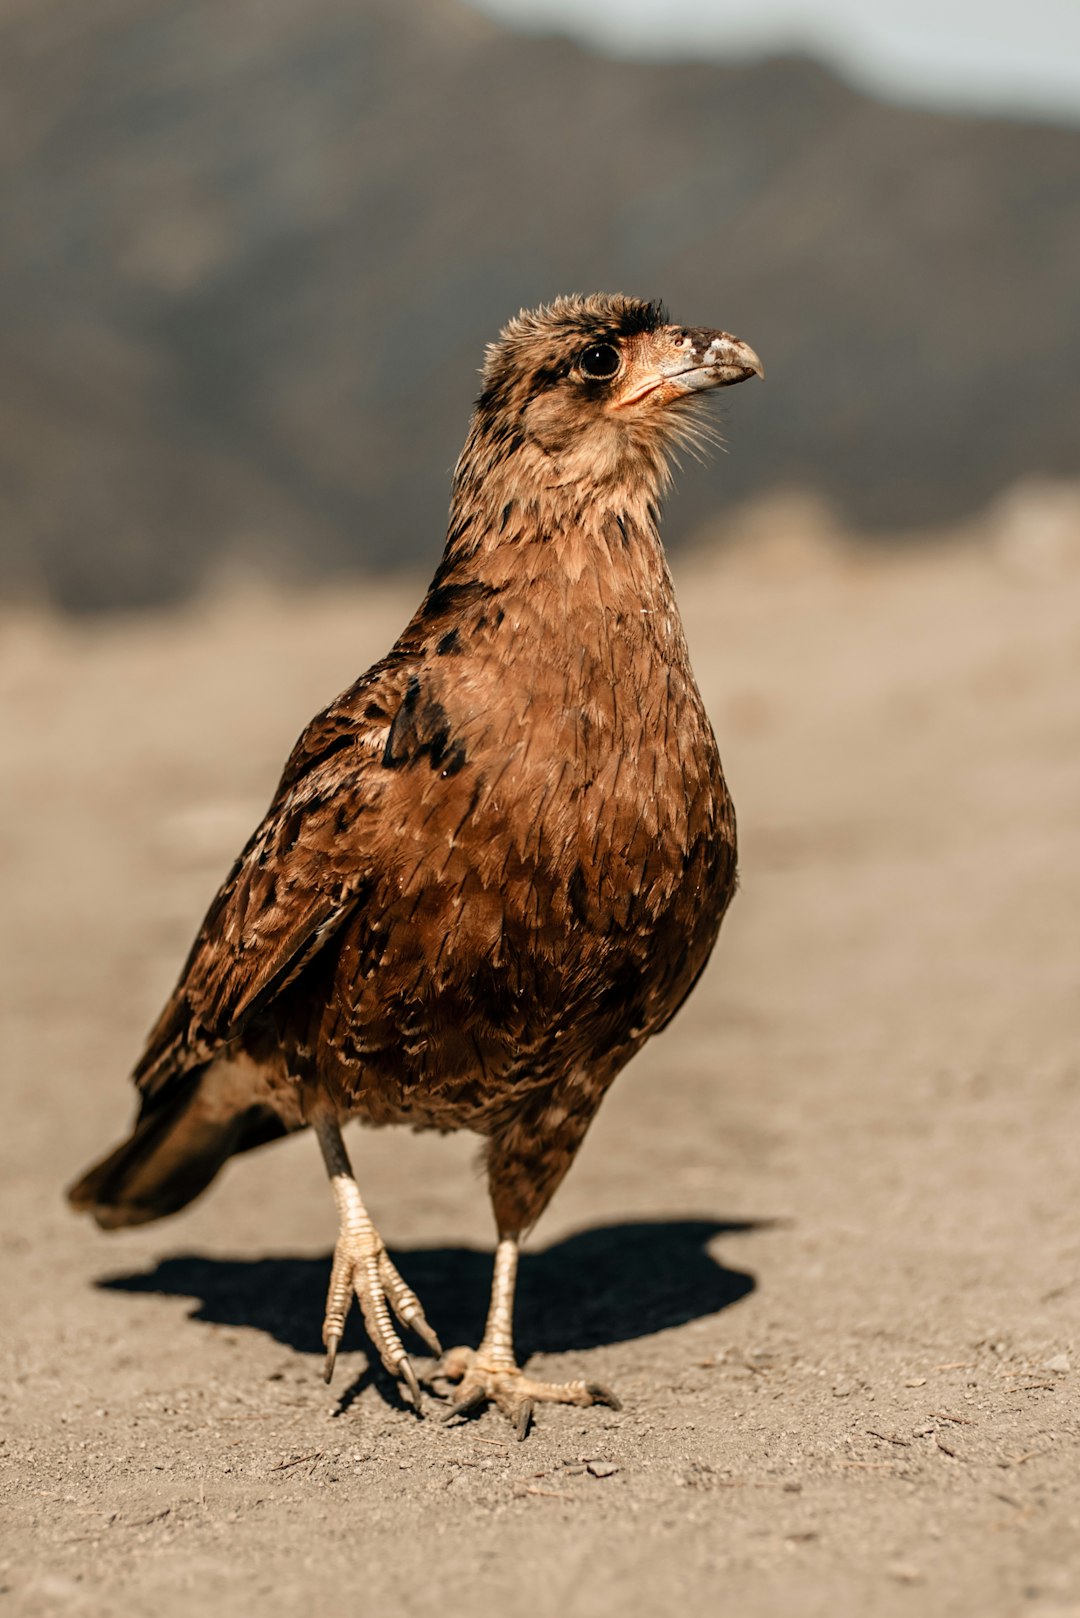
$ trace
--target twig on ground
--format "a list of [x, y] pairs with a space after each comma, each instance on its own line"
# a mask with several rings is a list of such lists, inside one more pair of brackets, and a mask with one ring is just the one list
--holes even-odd
[[270, 1470], [286, 1470], [309, 1461], [315, 1461], [322, 1458], [322, 1452], [316, 1451], [277, 1463]]

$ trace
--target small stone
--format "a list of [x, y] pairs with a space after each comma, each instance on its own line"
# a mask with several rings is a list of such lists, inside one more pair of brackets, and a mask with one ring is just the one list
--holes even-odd
[[890, 1577], [899, 1582], [907, 1584], [913, 1584], [919, 1582], [921, 1575], [918, 1569], [911, 1564], [900, 1561], [895, 1561], [887, 1565], [886, 1571]]
[[927, 1380], [924, 1376], [920, 1378], [910, 1379], [905, 1382], [905, 1386], [909, 1388], [918, 1388], [926, 1385]]
[[1071, 1368], [1069, 1355], [1062, 1351], [1043, 1362], [1043, 1369], [1058, 1374], [1067, 1374]]
[[615, 1475], [620, 1469], [617, 1464], [607, 1461], [593, 1460], [588, 1463], [587, 1469], [590, 1474], [597, 1478], [605, 1478]]
[[851, 1381], [846, 1379], [840, 1379], [833, 1385], [832, 1392], [833, 1396], [837, 1398], [846, 1398], [851, 1396], [856, 1390], [855, 1384]]
[[933, 1435], [935, 1431], [935, 1427], [933, 1423], [924, 1423], [924, 1424], [913, 1428], [912, 1433], [914, 1437], [925, 1437]]

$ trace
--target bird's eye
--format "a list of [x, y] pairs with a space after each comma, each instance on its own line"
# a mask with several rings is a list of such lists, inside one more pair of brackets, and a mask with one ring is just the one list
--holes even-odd
[[603, 343], [590, 346], [580, 355], [578, 363], [583, 375], [592, 380], [611, 380], [618, 373], [621, 363], [621, 357], [617, 348], [611, 344]]

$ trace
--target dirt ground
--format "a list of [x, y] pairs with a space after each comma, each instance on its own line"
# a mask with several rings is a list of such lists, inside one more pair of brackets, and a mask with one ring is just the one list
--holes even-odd
[[[885, 558], [809, 542], [794, 519], [762, 541], [678, 569], [689, 639], [741, 817], [743, 883], [707, 977], [675, 1024], [621, 1077], [523, 1264], [520, 1343], [542, 1374], [611, 1382], [624, 1411], [544, 1409], [523, 1445], [494, 1412], [457, 1428], [415, 1417], [369, 1368], [357, 1324], [328, 1391], [317, 1347], [334, 1214], [314, 1142], [302, 1136], [238, 1161], [200, 1205], [171, 1222], [108, 1238], [66, 1210], [61, 1187], [127, 1126], [133, 1105], [125, 1077], [217, 881], [266, 800], [292, 737], [310, 714], [386, 647], [413, 602], [401, 584], [300, 595], [222, 587], [213, 603], [158, 618], [71, 626], [30, 613], [2, 620], [3, 1056], [0, 1610], [22, 1615], [355, 1614], [608, 1616], [667, 1614], [1080, 1616], [1080, 993], [1080, 567], [975, 541]], [[356, 1132], [352, 1147], [368, 1205], [444, 1340], [475, 1340], [483, 1318], [492, 1232], [472, 1141]]]

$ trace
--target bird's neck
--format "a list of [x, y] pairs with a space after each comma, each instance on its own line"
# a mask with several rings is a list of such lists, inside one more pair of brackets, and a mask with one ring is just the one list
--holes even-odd
[[539, 585], [569, 595], [579, 588], [609, 610], [649, 611], [673, 606], [672, 584], [659, 536], [659, 501], [665, 473], [662, 465], [643, 464], [614, 475], [603, 469], [569, 467], [531, 450], [527, 443], [474, 442], [471, 436], [455, 474], [446, 547], [435, 585], [482, 583], [501, 593], [531, 592]]

